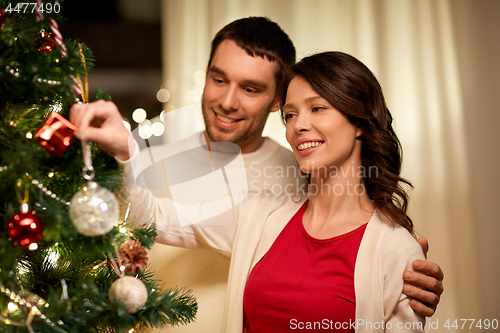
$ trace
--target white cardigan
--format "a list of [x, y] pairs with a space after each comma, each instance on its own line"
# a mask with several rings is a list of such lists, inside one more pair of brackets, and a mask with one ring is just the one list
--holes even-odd
[[[286, 195], [279, 196], [270, 194], [253, 195], [249, 194], [244, 201], [233, 209], [213, 218], [196, 224], [183, 227], [179, 226], [177, 214], [189, 214], [200, 207], [175, 207], [171, 200], [154, 197], [151, 192], [136, 185], [129, 161], [122, 162], [126, 175], [125, 186], [131, 205], [131, 214], [129, 220], [137, 224], [149, 223], [155, 221], [158, 233], [157, 242], [187, 248], [210, 248], [231, 257], [231, 263], [228, 281], [228, 290], [225, 309], [223, 333], [241, 333], [243, 329], [243, 295], [246, 282], [251, 270], [267, 251], [286, 224], [308, 198], [299, 199]], [[369, 222], [360, 245], [355, 266], [356, 322], [356, 332], [422, 332], [426, 320], [410, 309], [408, 297], [402, 293], [403, 283], [402, 276], [404, 271], [411, 268], [411, 264], [414, 259], [424, 259], [421, 247], [403, 227], [391, 225], [376, 212]], [[217, 200], [199, 205], [217, 206]]]

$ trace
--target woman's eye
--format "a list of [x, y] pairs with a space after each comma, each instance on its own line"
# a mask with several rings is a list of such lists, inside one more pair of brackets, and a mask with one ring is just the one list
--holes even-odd
[[293, 114], [289, 113], [290, 114], [286, 114], [285, 117], [285, 122], [286, 122], [294, 116]]
[[313, 107], [312, 110], [314, 112], [318, 112], [325, 109], [324, 107]]

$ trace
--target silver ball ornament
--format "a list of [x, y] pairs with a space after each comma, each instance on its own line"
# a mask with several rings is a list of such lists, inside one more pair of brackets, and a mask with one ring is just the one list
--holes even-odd
[[131, 276], [124, 276], [114, 281], [109, 290], [109, 299], [112, 301], [117, 301], [124, 305], [125, 309], [128, 314], [133, 314], [139, 311], [139, 308], [145, 305], [147, 301], [148, 297], [148, 291], [144, 283], [140, 280]]
[[113, 193], [92, 181], [88, 183], [72, 197], [69, 208], [69, 216], [75, 228], [82, 234], [86, 236], [97, 236], [106, 234], [113, 228], [117, 221], [119, 216], [119, 206], [116, 198]]

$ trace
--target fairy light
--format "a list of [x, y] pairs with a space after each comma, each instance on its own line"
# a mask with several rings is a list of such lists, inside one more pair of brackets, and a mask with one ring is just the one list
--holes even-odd
[[54, 268], [58, 267], [57, 266], [57, 261], [58, 261], [60, 257], [60, 253], [55, 249], [53, 248], [51, 248], [47, 250], [47, 255], [44, 260]]
[[50, 105], [49, 110], [54, 112], [58, 112], [58, 113], [62, 111], [63, 106], [62, 103], [58, 102], [57, 102], [54, 104]]
[[28, 139], [32, 139], [33, 136], [31, 132], [29, 132], [26, 134], [26, 138]]
[[8, 310], [12, 312], [16, 311], [20, 308], [17, 305], [11, 302], [9, 302], [7, 306]]
[[[25, 306], [30, 310], [30, 315], [36, 315], [46, 323], [52, 327], [58, 326], [53, 322], [38, 309], [37, 306], [33, 305], [28, 301], [14, 292], [4, 286], [4, 285], [0, 284], [0, 292], [4, 293], [5, 295], [9, 296], [12, 301], [9, 309], [12, 308], [17, 307], [17, 304]], [[58, 324], [61, 325], [65, 324], [60, 320], [58, 320]], [[49, 305], [44, 305], [47, 307]], [[49, 303], [44, 303], [47, 304]]]

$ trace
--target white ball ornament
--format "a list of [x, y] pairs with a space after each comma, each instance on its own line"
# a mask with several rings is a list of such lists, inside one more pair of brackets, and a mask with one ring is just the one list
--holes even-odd
[[116, 301], [124, 305], [125, 309], [128, 314], [133, 314], [139, 311], [139, 308], [145, 305], [147, 301], [148, 297], [148, 291], [144, 283], [140, 280], [131, 276], [124, 276], [114, 281], [109, 290], [109, 299], [112, 301]]
[[113, 228], [117, 221], [119, 216], [119, 206], [116, 198], [113, 193], [105, 188], [100, 186], [96, 182], [90, 181], [72, 197], [69, 208], [69, 216], [75, 228], [82, 234], [86, 236], [97, 236], [106, 234]]

